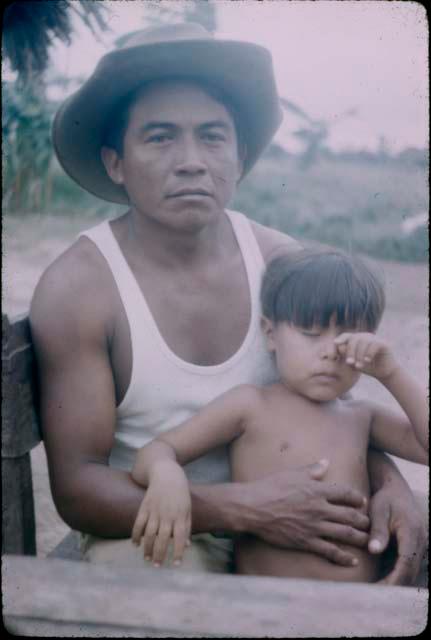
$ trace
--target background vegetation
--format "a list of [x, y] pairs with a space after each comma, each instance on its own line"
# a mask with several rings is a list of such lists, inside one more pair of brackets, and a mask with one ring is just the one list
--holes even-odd
[[[408, 149], [397, 155], [389, 154], [383, 144], [378, 152], [334, 153], [328, 147], [329, 124], [322, 121], [314, 121], [292, 101], [283, 99], [286, 116], [298, 119], [297, 138], [302, 141], [303, 151], [294, 155], [277, 145], [271, 145], [250, 175], [242, 182], [232, 205], [257, 221], [279, 229], [299, 238], [306, 238], [387, 259], [422, 262], [428, 260], [428, 238], [426, 216], [428, 209], [428, 152], [424, 149]], [[59, 104], [49, 96], [48, 88], [74, 82], [47, 73], [49, 44], [57, 37], [69, 42], [72, 34], [71, 17], [72, 11], [97, 35], [108, 28], [103, 3], [59, 1], [55, 2], [15, 2], [8, 5], [5, 13], [3, 46], [9, 66], [18, 73], [15, 81], [2, 81], [3, 187], [3, 210], [7, 216], [30, 215], [43, 212], [65, 216], [86, 215], [93, 217], [115, 216], [126, 208], [103, 202], [81, 189], [62, 171], [53, 153], [50, 137], [52, 118]], [[156, 24], [180, 19], [200, 22], [213, 32], [216, 28], [215, 4], [191, 1], [153, 7], [147, 23]]]

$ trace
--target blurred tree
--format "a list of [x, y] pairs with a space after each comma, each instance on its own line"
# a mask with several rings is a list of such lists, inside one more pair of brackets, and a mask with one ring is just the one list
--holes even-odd
[[199, 23], [211, 33], [215, 32], [217, 27], [216, 10], [216, 2], [207, 0], [183, 0], [174, 2], [171, 0], [164, 0], [156, 2], [148, 2], [146, 9], [144, 20], [149, 24], [155, 25], [176, 22], [192, 22]]
[[[168, 0], [147, 0], [142, 20], [146, 27], [155, 27], [165, 25], [170, 23], [193, 22], [200, 24], [207, 29], [210, 33], [214, 33], [217, 28], [217, 21], [216, 2], [208, 0], [182, 0], [178, 1]], [[121, 48], [129, 38], [140, 31], [138, 28], [136, 31], [130, 32], [121, 36], [115, 40], [115, 45]]]
[[49, 202], [51, 193], [51, 178], [49, 170], [52, 156], [52, 152], [50, 136], [51, 120], [54, 110], [54, 105], [46, 101], [34, 88], [32, 84], [25, 84], [20, 87], [11, 82], [3, 82], [2, 117], [3, 161], [3, 204], [6, 209], [12, 211], [20, 211], [32, 209], [39, 210]]
[[[322, 154], [328, 150], [326, 145], [332, 125], [325, 119], [316, 120], [309, 116], [306, 111], [290, 100], [282, 97], [280, 99], [283, 108], [297, 117], [303, 122], [303, 126], [292, 133], [301, 140], [304, 146], [304, 150], [299, 157], [299, 165], [301, 169], [307, 169], [313, 165]], [[337, 123], [341, 122], [345, 118], [357, 115], [357, 110], [353, 108], [347, 110], [338, 116]]]
[[46, 70], [49, 60], [49, 49], [55, 39], [71, 44], [72, 25], [71, 17], [74, 13], [98, 38], [98, 32], [109, 28], [105, 19], [107, 8], [103, 3], [92, 0], [78, 0], [74, 2], [67, 0], [21, 0], [12, 2], [5, 7], [3, 21], [3, 36], [2, 43], [3, 55], [10, 65], [12, 70], [17, 72], [20, 80], [25, 81], [31, 81], [34, 76], [38, 76]]
[[51, 121], [57, 105], [46, 98], [46, 85], [44, 75], [49, 63], [49, 49], [56, 38], [70, 44], [72, 31], [71, 16], [75, 14], [98, 38], [98, 31], [109, 29], [105, 19], [106, 9], [102, 3], [93, 1], [41, 0], [11, 2], [4, 10], [2, 49], [4, 58], [17, 74], [17, 82], [2, 81], [3, 98], [2, 103], [2, 123], [3, 145], [2, 161], [3, 173], [3, 206], [11, 211], [38, 210], [50, 204], [52, 176], [50, 171], [53, 153], [50, 137]]

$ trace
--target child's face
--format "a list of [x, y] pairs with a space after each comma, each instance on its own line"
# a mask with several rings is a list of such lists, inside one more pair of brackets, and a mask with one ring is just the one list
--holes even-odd
[[268, 349], [275, 354], [278, 369], [281, 379], [289, 389], [314, 401], [321, 402], [328, 402], [341, 396], [354, 386], [361, 374], [351, 366], [346, 364], [344, 359], [339, 354], [333, 340], [347, 329], [336, 325], [333, 317], [328, 328], [323, 328], [316, 326], [306, 329], [282, 322], [274, 326], [268, 319], [264, 318], [262, 327], [267, 338]]

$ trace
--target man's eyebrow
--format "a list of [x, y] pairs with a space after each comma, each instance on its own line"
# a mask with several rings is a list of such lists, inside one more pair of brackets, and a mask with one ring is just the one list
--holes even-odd
[[223, 120], [214, 120], [212, 121], [206, 122], [200, 125], [199, 128], [220, 128], [225, 129], [227, 130], [231, 128], [228, 122], [227, 122]]
[[172, 129], [176, 128], [176, 125], [171, 122], [159, 121], [152, 121], [140, 127], [141, 132], [144, 133], [151, 131], [155, 129]]

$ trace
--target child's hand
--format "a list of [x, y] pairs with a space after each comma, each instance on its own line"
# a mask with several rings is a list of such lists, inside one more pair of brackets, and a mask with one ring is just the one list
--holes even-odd
[[388, 377], [397, 369], [398, 365], [389, 346], [374, 334], [365, 332], [349, 333], [346, 332], [339, 335], [334, 341], [341, 356], [345, 358], [345, 362], [361, 372], [381, 380]]
[[191, 531], [191, 498], [187, 479], [181, 467], [175, 463], [170, 461], [160, 464], [157, 470], [152, 473], [151, 480], [144, 499], [141, 504], [132, 531], [132, 541], [138, 546], [143, 536], [145, 559], [153, 561], [154, 566], [159, 566], [164, 562], [169, 544], [172, 537], [174, 546], [173, 561], [174, 565], [180, 564], [185, 548], [189, 543]]

